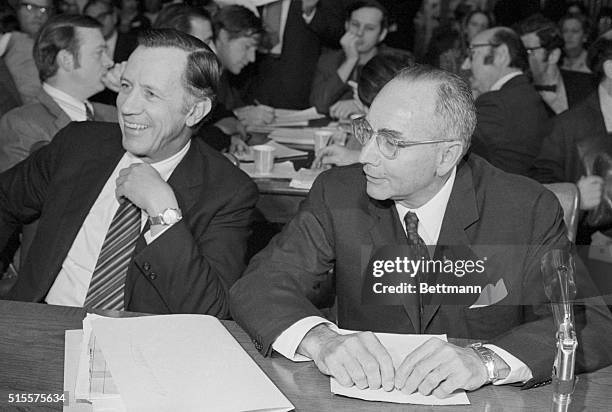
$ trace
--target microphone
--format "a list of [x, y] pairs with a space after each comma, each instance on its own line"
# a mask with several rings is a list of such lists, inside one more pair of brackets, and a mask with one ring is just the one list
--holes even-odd
[[541, 260], [541, 267], [545, 292], [550, 301], [557, 330], [556, 334], [557, 342], [557, 353], [553, 367], [552, 375], [553, 383], [553, 395], [551, 411], [568, 411], [575, 385], [575, 357], [578, 344], [574, 326], [573, 301], [576, 295], [576, 287], [574, 275], [575, 271], [574, 255], [569, 250], [555, 249], [546, 253]]

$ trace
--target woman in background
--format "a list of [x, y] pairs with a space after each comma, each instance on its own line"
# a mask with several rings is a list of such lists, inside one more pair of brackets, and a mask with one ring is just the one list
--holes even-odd
[[586, 63], [588, 43], [590, 32], [590, 24], [588, 18], [582, 14], [570, 14], [565, 16], [560, 20], [559, 25], [564, 41], [564, 56], [561, 68], [565, 70], [582, 72], [587, 73], [591, 73]]

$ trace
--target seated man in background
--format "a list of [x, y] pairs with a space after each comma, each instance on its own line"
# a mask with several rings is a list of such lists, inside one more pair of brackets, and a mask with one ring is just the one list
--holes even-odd
[[253, 182], [223, 156], [192, 136], [192, 132], [209, 112], [214, 101], [220, 69], [212, 51], [202, 41], [170, 29], [144, 32], [123, 73], [118, 100], [119, 124], [98, 122], [74, 122], [60, 131], [54, 139], [24, 161], [0, 175], [0, 249], [18, 225], [39, 219], [38, 229], [15, 285], [6, 297], [15, 300], [113, 310], [126, 310], [154, 313], [203, 313], [220, 317], [228, 317], [228, 290], [243, 271], [251, 213], [257, 198], [257, 190]]
[[86, 101], [89, 97], [104, 89], [108, 70], [114, 65], [106, 53], [106, 47], [99, 22], [89, 17], [77, 15], [59, 15], [54, 17], [41, 29], [34, 46], [34, 57], [43, 87], [35, 102], [13, 109], [4, 115], [0, 121], [0, 172], [8, 169], [29, 155], [33, 146], [49, 143], [58, 131], [73, 121], [95, 120], [117, 122], [117, 115], [115, 107]]
[[364, 65], [378, 53], [379, 49], [384, 48], [381, 44], [387, 35], [389, 17], [385, 8], [377, 0], [360, 0], [352, 3], [348, 8], [345, 28], [346, 32], [340, 40], [341, 50], [330, 50], [322, 54], [319, 59], [312, 86], [310, 97], [310, 103], [321, 113], [327, 114], [335, 118], [348, 118], [351, 114], [362, 113], [360, 108], [353, 99], [353, 90], [348, 81], [356, 82]]
[[[464, 156], [477, 120], [471, 92], [459, 76], [437, 69], [418, 66], [401, 71], [375, 98], [366, 119], [357, 120], [353, 128], [364, 145], [358, 165], [334, 168], [319, 176], [297, 214], [260, 254], [253, 257], [244, 276], [230, 290], [231, 315], [252, 337], [259, 351], [269, 357], [273, 349], [292, 360], [313, 360], [322, 373], [335, 377], [342, 385], [420, 393], [444, 397], [458, 389], [472, 390], [487, 384], [521, 383], [526, 388], [549, 380], [555, 353], [555, 328], [540, 272], [541, 258], [547, 251], [568, 246], [562, 210], [555, 196], [533, 180], [500, 171], [476, 155]], [[373, 275], [366, 270], [366, 263], [385, 246], [410, 245], [426, 261], [430, 248], [435, 248], [434, 258], [444, 261], [454, 246], [463, 255], [482, 256], [480, 246], [489, 247], [485, 283], [508, 285], [503, 295], [479, 308], [442, 303], [433, 296], [429, 301], [422, 293], [386, 296], [395, 303], [364, 304], [364, 289]], [[418, 348], [395, 369], [388, 352], [371, 332], [340, 335], [314, 304], [313, 276], [335, 267], [334, 286], [327, 291], [337, 302], [337, 326], [346, 329], [393, 333], [439, 334], [488, 342], [474, 347], [462, 347], [433, 338]], [[592, 370], [612, 362], [612, 316], [605, 306], [576, 306], [578, 349], [576, 372]], [[579, 291], [588, 295], [587, 280], [576, 275]], [[453, 281], [454, 272], [447, 279]]]
[[472, 89], [477, 91], [479, 95], [475, 102], [477, 113], [477, 123], [470, 150], [486, 159], [493, 165], [507, 172], [528, 175], [529, 170], [539, 152], [542, 140], [548, 133], [550, 129], [546, 107], [523, 72], [528, 67], [527, 54], [517, 34], [510, 29], [503, 27], [496, 27], [479, 33], [473, 38], [469, 47], [469, 54], [461, 68], [469, 71]]
[[555, 119], [553, 131], [544, 141], [541, 151], [534, 164], [531, 176], [542, 183], [569, 182], [576, 183], [580, 193], [580, 208], [583, 212], [579, 223], [576, 244], [591, 244], [591, 234], [601, 229], [607, 237], [612, 237], [612, 227], [593, 227], [588, 222], [588, 216], [601, 204], [604, 185], [604, 180], [601, 176], [593, 175], [593, 165], [597, 157], [602, 155], [612, 156], [612, 33], [609, 35], [598, 39], [590, 48], [587, 59], [588, 65], [600, 81], [598, 89], [577, 106], [561, 114]]
[[[400, 70], [414, 65], [414, 58], [410, 52], [406, 51], [387, 48], [388, 49], [382, 50], [367, 63], [360, 72], [356, 90], [353, 96], [353, 100], [362, 107], [363, 112], [367, 112], [374, 98], [381, 88], [397, 74]], [[322, 166], [320, 165], [335, 165], [342, 166], [352, 164], [358, 162], [361, 149], [361, 144], [351, 135], [345, 147], [335, 144], [324, 147], [317, 152], [313, 165], [314, 169]]]
[[596, 89], [596, 81], [589, 73], [585, 73], [560, 69], [561, 60], [564, 41], [558, 26], [553, 22], [540, 15], [536, 14], [519, 23], [518, 28], [521, 39], [528, 53], [530, 67], [534, 85], [550, 109], [555, 114], [559, 114], [581, 102]]

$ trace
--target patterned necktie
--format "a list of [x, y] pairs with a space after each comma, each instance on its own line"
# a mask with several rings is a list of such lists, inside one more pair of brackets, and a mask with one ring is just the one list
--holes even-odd
[[[417, 260], [423, 257], [426, 261], [430, 259], [429, 252], [424, 241], [418, 233], [418, 226], [419, 220], [416, 214], [410, 211], [405, 215], [404, 219], [406, 227], [406, 233], [408, 241], [408, 244], [415, 253], [412, 259]], [[416, 274], [415, 279], [417, 286], [417, 292], [419, 304], [419, 312], [422, 319], [424, 309], [423, 300], [419, 292], [419, 285], [424, 279], [420, 272]], [[420, 325], [416, 327], [420, 329]]]
[[266, 29], [268, 36], [268, 41], [265, 46], [269, 50], [276, 46], [280, 41], [280, 32], [282, 13], [282, 0], [278, 0], [265, 6], [263, 20], [264, 25]]
[[86, 118], [87, 121], [94, 121], [94, 115], [92, 110], [89, 105], [85, 103], [84, 106], [85, 106]]
[[126, 200], [119, 207], [111, 223], [100, 252], [85, 301], [84, 307], [111, 310], [124, 310], [124, 288], [127, 271], [140, 232], [141, 220], [141, 210], [132, 203]]

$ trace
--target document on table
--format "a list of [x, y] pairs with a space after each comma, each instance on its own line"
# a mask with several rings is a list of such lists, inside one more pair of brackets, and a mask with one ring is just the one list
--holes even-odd
[[[290, 148], [282, 144], [278, 143], [274, 141], [271, 141], [264, 144], [271, 146], [275, 148], [274, 155], [275, 161], [291, 158], [306, 156], [308, 155], [308, 152], [303, 151]], [[236, 154], [234, 155], [242, 162], [254, 162], [253, 154], [252, 150], [248, 152], [250, 153]]]
[[253, 178], [265, 178], [288, 179], [293, 179], [297, 174], [291, 161], [287, 161], [280, 163], [275, 163], [273, 168], [271, 172], [266, 174], [256, 173], [254, 163], [241, 163], [239, 168]]
[[294, 188], [305, 189], [310, 190], [315, 180], [322, 171], [327, 170], [322, 168], [316, 169], [311, 169], [301, 168], [297, 173], [297, 174], [291, 181], [289, 186]]
[[[470, 404], [465, 391], [456, 392], [448, 398], [440, 399], [434, 396], [424, 396], [418, 393], [407, 395], [396, 389], [392, 391], [387, 392], [382, 389], [375, 390], [367, 389], [362, 390], [355, 386], [349, 387], [344, 387], [333, 378], [330, 378], [331, 388], [331, 392], [338, 395], [373, 401], [430, 405], [466, 405]], [[412, 351], [432, 337], [436, 337], [446, 341], [446, 335], [419, 335], [397, 334], [375, 333], [378, 338], [389, 353], [393, 361], [395, 367], [398, 368], [405, 357]], [[345, 334], [354, 333], [355, 331], [344, 330], [340, 329], [339, 333]]]
[[[132, 318], [114, 318], [96, 317], [91, 320], [91, 335], [95, 337], [96, 345], [102, 352], [125, 409], [131, 411], [196, 411], [203, 410], [226, 411], [289, 411], [294, 407], [263, 372], [217, 319], [207, 315], [163, 315]], [[83, 345], [90, 345], [83, 340]]]

